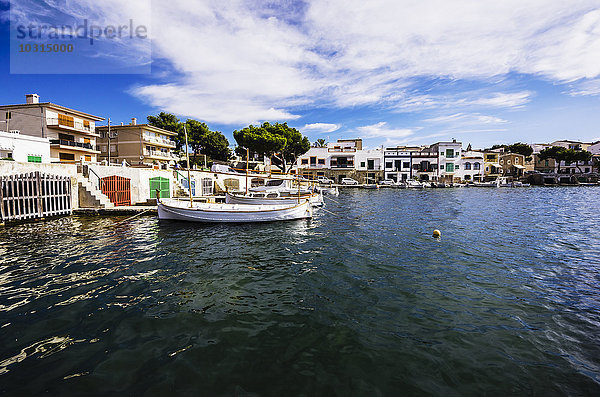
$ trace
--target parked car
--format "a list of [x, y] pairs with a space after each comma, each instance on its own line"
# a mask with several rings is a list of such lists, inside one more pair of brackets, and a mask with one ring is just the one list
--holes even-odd
[[343, 185], [358, 185], [358, 181], [355, 180], [351, 178], [342, 178], [341, 183]]
[[384, 179], [380, 181], [379, 182], [380, 185], [385, 185], [392, 186], [396, 184], [392, 179]]
[[334, 181], [328, 178], [323, 176], [319, 176], [317, 179], [318, 182], [324, 184], [330, 184], [334, 183]]

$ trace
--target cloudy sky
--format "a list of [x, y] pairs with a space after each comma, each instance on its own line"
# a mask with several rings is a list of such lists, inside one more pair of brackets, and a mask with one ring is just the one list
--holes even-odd
[[[491, 1], [429, 0], [198, 1], [102, 0], [14, 0], [12, 6], [13, 34], [15, 22], [56, 23], [88, 18], [102, 26], [130, 21], [147, 26], [151, 43], [151, 74], [14, 74], [7, 64], [15, 49], [10, 49], [8, 1], [2, 0], [2, 28], [0, 80], [5, 88], [0, 91], [0, 103], [20, 103], [25, 93], [36, 92], [45, 100], [72, 107], [121, 122], [165, 111], [205, 121], [211, 128], [223, 131], [233, 144], [232, 130], [264, 121], [286, 121], [312, 140], [363, 137], [367, 146], [431, 143], [454, 138], [478, 148], [496, 143], [545, 142], [562, 138], [589, 140], [600, 139], [600, 5], [599, 1], [515, 0]], [[148, 62], [147, 48], [132, 40], [112, 41], [92, 56], [96, 62], [121, 62], [128, 67]], [[82, 58], [74, 63], [86, 71]]]

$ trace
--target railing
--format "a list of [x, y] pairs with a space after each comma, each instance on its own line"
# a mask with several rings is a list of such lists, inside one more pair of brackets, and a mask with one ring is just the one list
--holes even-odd
[[86, 149], [95, 150], [93, 146], [89, 143], [83, 143], [69, 140], [61, 139], [51, 139], [49, 144], [58, 144], [67, 146], [78, 147]]
[[169, 159], [179, 160], [179, 156], [175, 155], [174, 153], [151, 150], [144, 149], [143, 153], [146, 157], [147, 156], [161, 157]]
[[104, 182], [89, 166], [85, 165], [83, 168], [83, 173], [88, 179], [96, 189], [102, 192], [105, 187]]
[[155, 143], [169, 145], [175, 147], [176, 145], [175, 141], [173, 140], [147, 136], [148, 135], [143, 135], [143, 137], [144, 141], [152, 143]]
[[67, 120], [59, 118], [47, 118], [47, 126], [57, 126], [73, 128], [74, 129], [88, 132], [92, 132], [91, 125], [86, 124], [82, 121], [75, 121]]

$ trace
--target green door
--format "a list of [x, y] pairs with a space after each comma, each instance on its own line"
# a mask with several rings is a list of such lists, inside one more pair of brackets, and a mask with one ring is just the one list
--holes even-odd
[[154, 177], [149, 179], [150, 189], [150, 198], [156, 198], [156, 190], [158, 189], [160, 192], [160, 198], [170, 198], [170, 186], [168, 178], [158, 177]]

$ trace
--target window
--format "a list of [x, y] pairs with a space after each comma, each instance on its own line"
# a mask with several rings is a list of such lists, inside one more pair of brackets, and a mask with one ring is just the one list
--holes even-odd
[[89, 130], [90, 128], [90, 122], [86, 120], [84, 120], [83, 123], [84, 128]]
[[367, 162], [368, 169], [371, 170], [375, 169], [374, 160], [372, 159], [368, 159]]
[[83, 143], [90, 144], [90, 139], [88, 138], [84, 138], [83, 141]]
[[464, 169], [467, 170], [471, 170], [471, 164], [470, 162], [466, 162], [464, 166]]
[[59, 139], [61, 140], [65, 140], [69, 141], [74, 142], [75, 138], [73, 135], [59, 133]]
[[70, 153], [59, 153], [59, 159], [62, 161], [75, 161], [75, 157], [74, 154]]
[[408, 162], [403, 162], [403, 168], [410, 168], [410, 163]]
[[102, 152], [106, 152], [107, 150], [107, 145], [100, 145], [100, 151]]
[[316, 157], [311, 156], [310, 159], [310, 165], [316, 165]]
[[388, 168], [392, 168], [392, 164], [394, 163], [391, 162], [386, 162], [385, 165], [386, 163], [385, 167]]
[[452, 149], [446, 149], [446, 157], [451, 158], [455, 157], [454, 156], [454, 150]]
[[40, 156], [32, 155], [28, 155], [28, 162], [37, 163], [41, 163], [42, 161], [42, 157]]
[[440, 156], [444, 156], [444, 152], [440, 152]]
[[444, 165], [442, 164], [440, 164], [440, 170], [443, 170], [444, 169]]
[[485, 168], [485, 172], [489, 172], [489, 168], [487, 165]]
[[317, 172], [317, 177], [321, 176], [325, 176], [325, 173], [321, 171], [322, 172]]
[[457, 165], [459, 164], [455, 165], [455, 167], [454, 167], [456, 170], [459, 169], [459, 165]]
[[545, 166], [549, 166], [549, 160], [545, 160]]
[[91, 162], [92, 158], [91, 160], [91, 155], [85, 155], [84, 159], [86, 160], [84, 161]]
[[511, 160], [509, 158], [507, 161], [507, 164], [511, 164]]
[[360, 165], [363, 169], [365, 166], [365, 162], [361, 162]]
[[318, 159], [318, 164], [321, 165], [325, 165], [325, 159]]
[[585, 168], [585, 173], [589, 173], [590, 171], [590, 169], [589, 168]]
[[519, 164], [519, 158], [515, 158], [514, 161], [515, 164]]
[[303, 165], [307, 165], [308, 163], [308, 159], [305, 158], [301, 160], [301, 164]]
[[60, 115], [59, 113], [58, 118], [59, 125], [69, 126], [70, 127], [74, 127], [74, 121], [73, 117], [61, 114]]
[[473, 170], [480, 170], [480, 165], [481, 167], [480, 163], [474, 163], [473, 166]]
[[[401, 163], [403, 163], [399, 160], [395, 160], [394, 162], [394, 166], [395, 170], [399, 170], [401, 167]], [[409, 167], [404, 167], [407, 168]]]
[[502, 165], [504, 164], [504, 160], [502, 159], [498, 162]]
[[116, 152], [117, 150], [117, 148], [115, 144], [111, 144], [110, 147], [111, 152]]

